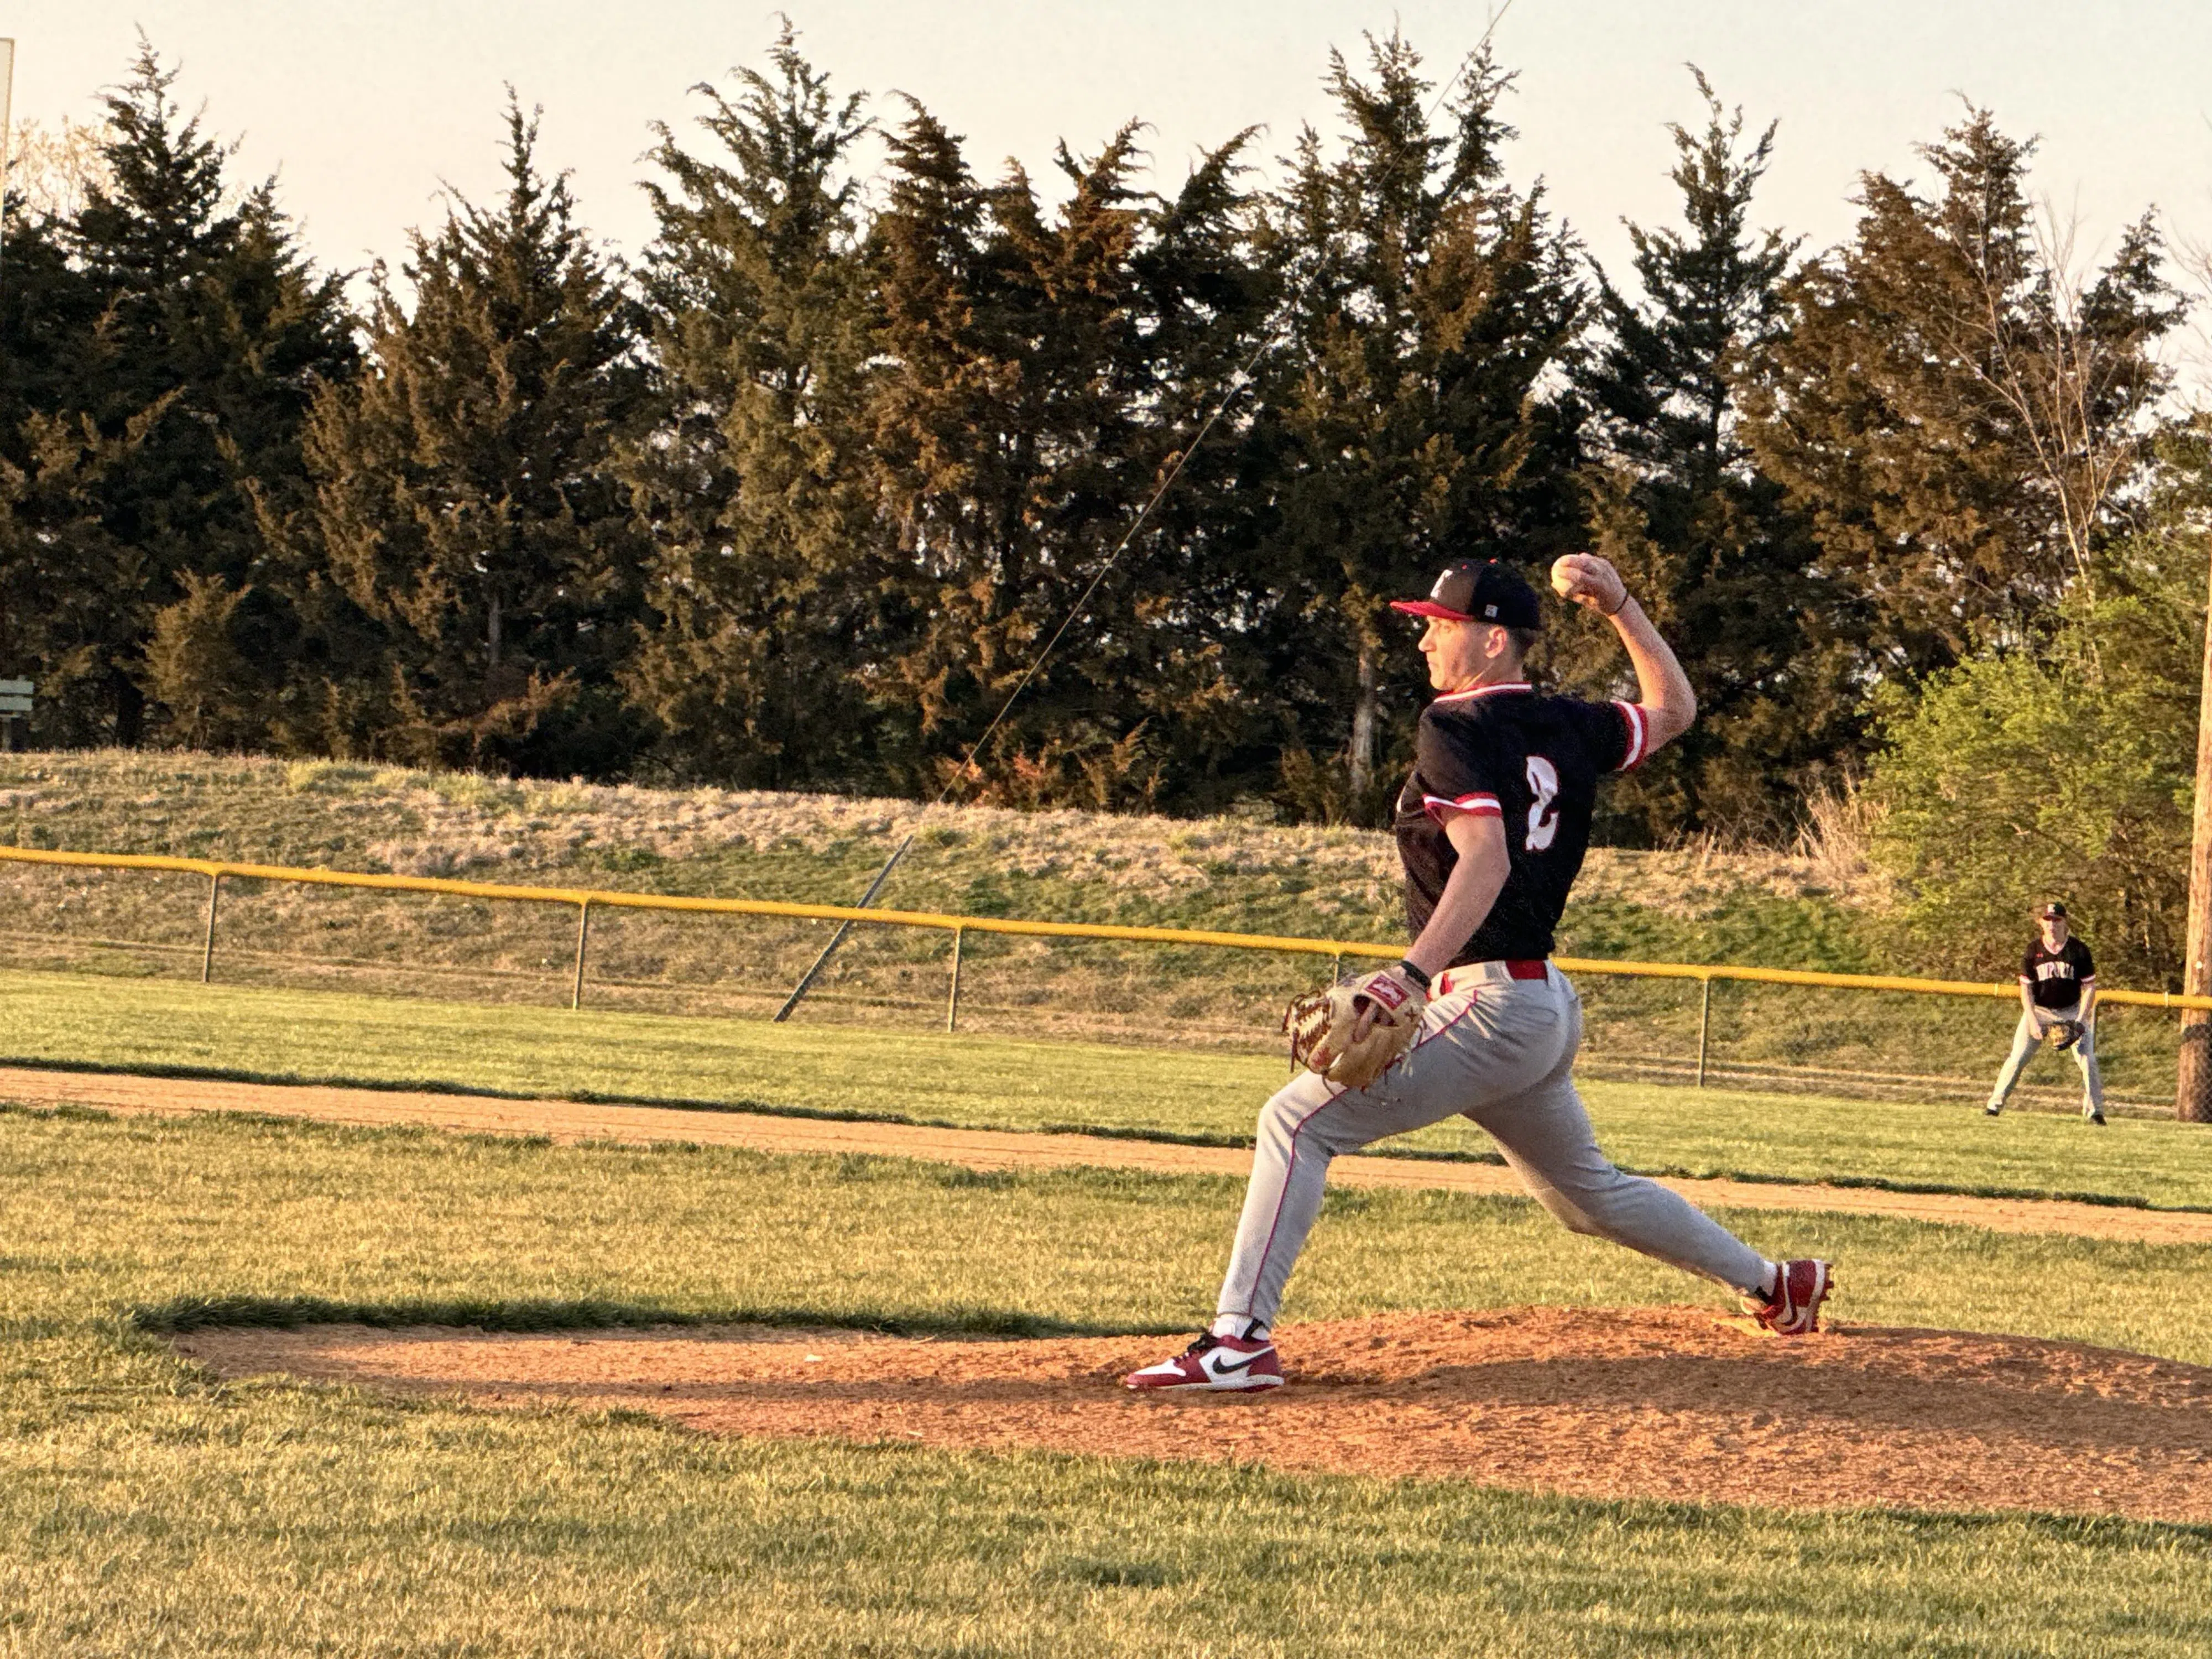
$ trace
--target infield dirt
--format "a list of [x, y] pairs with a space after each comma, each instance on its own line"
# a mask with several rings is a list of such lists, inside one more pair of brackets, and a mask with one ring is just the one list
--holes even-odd
[[509, 1407], [645, 1410], [705, 1433], [1260, 1464], [1288, 1470], [1447, 1480], [1581, 1496], [1831, 1510], [1860, 1507], [2089, 1513], [2187, 1522], [2212, 1522], [2212, 1369], [2065, 1342], [1848, 1324], [1808, 1339], [1777, 1340], [1710, 1308], [1522, 1309], [1310, 1323], [1280, 1333], [1289, 1387], [1264, 1395], [1137, 1397], [1117, 1379], [1174, 1346], [1159, 1337], [1054, 1340], [927, 1340], [746, 1327], [538, 1335], [333, 1325], [293, 1330], [204, 1330], [177, 1340], [179, 1350], [227, 1378], [272, 1374]]

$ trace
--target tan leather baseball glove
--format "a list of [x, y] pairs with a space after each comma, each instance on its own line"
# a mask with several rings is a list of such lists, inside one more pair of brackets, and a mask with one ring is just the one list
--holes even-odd
[[1393, 966], [1292, 1000], [1286, 1011], [1282, 1028], [1289, 1036], [1291, 1059], [1347, 1089], [1364, 1089], [1379, 1079], [1414, 1044], [1427, 999], [1425, 992]]

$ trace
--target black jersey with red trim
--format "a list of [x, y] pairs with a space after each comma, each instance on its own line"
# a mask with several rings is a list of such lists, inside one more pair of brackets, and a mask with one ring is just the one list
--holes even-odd
[[2078, 936], [2070, 936], [2056, 953], [2046, 949], [2039, 933], [2025, 953], [2021, 978], [2038, 1007], [2055, 1010], [2072, 1007], [2080, 1002], [2085, 988], [2094, 983], [2095, 971], [2091, 951]]
[[1627, 702], [1597, 703], [1539, 693], [1525, 683], [1510, 683], [1437, 697], [1424, 712], [1418, 730], [1414, 768], [1398, 799], [1394, 831], [1405, 870], [1408, 933], [1417, 939], [1431, 918], [1457, 859], [1443, 823], [1455, 811], [1503, 818], [1510, 863], [1505, 884], [1481, 927], [1450, 958], [1450, 965], [1487, 960], [1542, 958], [1552, 953], [1558, 923], [1586, 853], [1599, 779], [1637, 765], [1650, 750], [1645, 711]]

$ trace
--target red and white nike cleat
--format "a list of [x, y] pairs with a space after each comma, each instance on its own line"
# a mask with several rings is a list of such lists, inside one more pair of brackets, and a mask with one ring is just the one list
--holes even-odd
[[1814, 1259], [1797, 1259], [1779, 1263], [1776, 1288], [1770, 1298], [1747, 1297], [1742, 1301], [1743, 1309], [1767, 1329], [1782, 1335], [1800, 1335], [1817, 1331], [1819, 1310], [1832, 1286], [1832, 1270], [1830, 1263]]
[[1124, 1384], [1133, 1390], [1255, 1392], [1279, 1387], [1285, 1382], [1273, 1344], [1265, 1339], [1249, 1340], [1201, 1334], [1178, 1356], [1128, 1374]]

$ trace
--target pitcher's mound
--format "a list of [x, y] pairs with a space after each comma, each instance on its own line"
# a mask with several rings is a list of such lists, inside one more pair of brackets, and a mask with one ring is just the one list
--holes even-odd
[[1711, 1309], [1522, 1309], [1294, 1325], [1278, 1334], [1289, 1386], [1263, 1395], [1132, 1396], [1118, 1377], [1174, 1350], [1170, 1339], [915, 1340], [744, 1327], [544, 1335], [332, 1326], [289, 1331], [204, 1331], [179, 1340], [179, 1350], [229, 1377], [263, 1373], [465, 1397], [482, 1403], [653, 1410], [704, 1432], [1263, 1463], [1285, 1469], [1468, 1480], [1483, 1485], [1578, 1494], [1812, 1508], [2033, 1509], [2212, 1522], [2212, 1370], [2075, 1344], [1956, 1333], [1848, 1326], [1810, 1338], [1776, 1340]]

